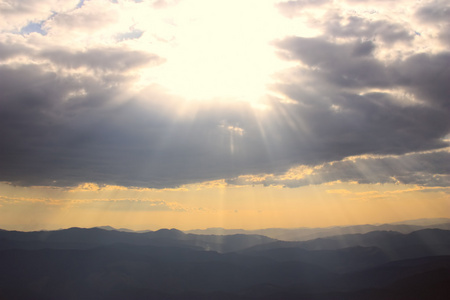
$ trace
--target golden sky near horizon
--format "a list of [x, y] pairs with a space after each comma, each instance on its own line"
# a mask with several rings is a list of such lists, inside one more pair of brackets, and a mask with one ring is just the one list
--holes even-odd
[[35, 187], [23, 188], [2, 185], [2, 207], [0, 211], [2, 229], [25, 230], [56, 229], [74, 227], [91, 227], [108, 225], [118, 228], [126, 228], [136, 230], [156, 230], [162, 228], [177, 228], [181, 230], [199, 229], [212, 227], [253, 229], [270, 228], [320, 227], [383, 223], [424, 218], [448, 217], [450, 206], [447, 189], [437, 188], [423, 188], [412, 185], [376, 184], [336, 183], [293, 188], [251, 186], [235, 187], [226, 185], [221, 181], [202, 186], [190, 185], [182, 188], [161, 190], [110, 186], [85, 185], [70, 189]]

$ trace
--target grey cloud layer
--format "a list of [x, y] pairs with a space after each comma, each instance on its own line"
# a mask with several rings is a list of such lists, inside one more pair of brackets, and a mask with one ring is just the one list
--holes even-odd
[[[294, 37], [281, 38], [275, 45], [282, 56], [298, 65], [278, 75], [279, 83], [272, 86], [272, 90], [287, 97], [290, 101], [273, 98], [266, 103], [271, 109], [261, 112], [247, 103], [206, 102], [200, 103], [191, 102], [169, 95], [156, 86], [151, 86], [138, 93], [130, 93], [133, 82], [127, 72], [147, 64], [157, 64], [164, 61], [159, 56], [118, 47], [77, 51], [62, 49], [35, 49], [22, 44], [0, 43], [0, 57], [3, 61], [20, 55], [47, 60], [56, 66], [70, 70], [82, 67], [95, 71], [95, 75], [52, 71], [44, 64], [0, 65], [0, 180], [22, 185], [76, 185], [82, 181], [131, 186], [168, 187], [200, 181], [236, 177], [247, 174], [272, 173], [281, 174], [295, 165], [323, 166], [307, 178], [291, 182], [277, 182], [289, 186], [323, 183], [336, 180], [366, 182], [397, 182], [444, 187], [448, 182], [448, 152], [433, 152], [429, 154], [405, 154], [448, 147], [443, 138], [450, 133], [450, 52], [412, 54], [388, 61], [377, 58], [379, 48], [413, 40], [409, 29], [384, 21], [373, 22], [360, 18], [346, 19], [347, 25], [333, 17], [326, 22], [324, 36], [312, 38]], [[341, 161], [347, 157], [366, 154], [399, 155], [393, 158]], [[346, 37], [348, 41], [336, 43], [333, 37]], [[416, 15], [425, 20], [428, 13], [418, 11]], [[301, 1], [306, 5], [313, 5], [311, 1]]]
[[[400, 41], [406, 42], [414, 39], [414, 33], [402, 26], [402, 25], [383, 20], [373, 21], [367, 20], [363, 18], [355, 16], [351, 16], [347, 18], [336, 17], [326, 22], [325, 29], [326, 27], [326, 33], [338, 37], [351, 37], [371, 39], [378, 38], [384, 43], [391, 44]], [[341, 24], [345, 22], [345, 26]]]
[[374, 157], [353, 159], [328, 163], [315, 168], [312, 172], [295, 179], [278, 176], [269, 176], [263, 180], [254, 180], [251, 178], [236, 178], [226, 181], [230, 184], [237, 185], [262, 184], [267, 186], [272, 185], [281, 185], [287, 187], [296, 187], [314, 184], [321, 184], [339, 181], [344, 182], [356, 182], [362, 184], [387, 183], [402, 184], [411, 184], [429, 187], [448, 187], [450, 184], [450, 167], [448, 163], [450, 160], [450, 153], [445, 151], [425, 153], [418, 153], [401, 156], [391, 156], [378, 158]]
[[[150, 88], [138, 97], [120, 101], [116, 98], [123, 92], [111, 82], [104, 82], [91, 77], [59, 77], [56, 73], [44, 72], [37, 67], [28, 66], [18, 69], [0, 68], [1, 77], [8, 79], [1, 82], [0, 132], [3, 138], [0, 158], [1, 180], [11, 181], [21, 184], [45, 184], [70, 185], [86, 181], [146, 186], [168, 186], [236, 174], [236, 169], [245, 172], [234, 165], [230, 149], [230, 139], [235, 140], [235, 153], [244, 152], [241, 147], [251, 147], [243, 154], [236, 154], [237, 160], [242, 162], [244, 168], [252, 166], [252, 152], [258, 157], [256, 146], [262, 142], [256, 138], [256, 144], [243, 145], [238, 140], [244, 138], [219, 126], [221, 120], [235, 123], [241, 120], [244, 127], [251, 115], [249, 105], [236, 108], [228, 105], [209, 107], [200, 107], [194, 120], [190, 115], [177, 118], [172, 110], [182, 103]], [[70, 93], [81, 88], [85, 89], [85, 94], [70, 96]], [[250, 135], [249, 140], [255, 139]]]
[[420, 19], [423, 22], [428, 25], [435, 26], [438, 28], [439, 32], [438, 36], [442, 42], [444, 42], [447, 46], [450, 45], [450, 2], [443, 0], [437, 0], [429, 3], [425, 5], [416, 12], [416, 17]]
[[70, 52], [66, 50], [47, 50], [42, 52], [39, 56], [50, 60], [61, 66], [72, 68], [86, 67], [94, 69], [107, 70], [122, 72], [138, 67], [143, 67], [145, 64], [150, 63], [156, 65], [164, 62], [164, 60], [156, 55], [146, 53], [138, 51], [132, 51], [124, 49], [110, 48], [105, 48], [101, 49], [92, 49], [82, 52]]
[[10, 44], [0, 42], [0, 59], [4, 60], [20, 56], [27, 56], [36, 59], [44, 59], [50, 61], [58, 67], [73, 69], [84, 67], [88, 69], [100, 71], [111, 71], [122, 72], [130, 70], [134, 68], [141, 68], [147, 66], [154, 66], [165, 62], [165, 60], [157, 55], [125, 48], [114, 47], [108, 47], [93, 49], [89, 49], [82, 51], [72, 51], [68, 49], [43, 49], [39, 51], [25, 45], [17, 43]]
[[291, 37], [281, 41], [277, 44], [282, 50], [281, 55], [287, 59], [300, 61], [310, 67], [309, 69], [299, 68], [299, 72], [303, 72], [302, 76], [330, 84], [337, 88], [351, 88], [355, 89], [368, 88], [405, 88], [423, 102], [436, 105], [443, 108], [448, 108], [449, 101], [448, 97], [449, 93], [448, 84], [450, 77], [450, 52], [442, 52], [434, 55], [421, 53], [413, 55], [403, 60], [397, 60], [388, 64], [375, 58], [371, 53], [375, 48], [374, 42], [352, 42], [344, 44], [334, 44], [321, 38], [311, 38]]

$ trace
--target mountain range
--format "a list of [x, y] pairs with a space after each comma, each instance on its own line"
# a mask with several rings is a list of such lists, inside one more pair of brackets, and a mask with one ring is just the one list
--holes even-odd
[[306, 227], [294, 228], [270, 228], [253, 230], [233, 229], [216, 228], [198, 229], [185, 231], [186, 233], [212, 235], [248, 234], [253, 234], [262, 235], [276, 239], [288, 241], [300, 241], [345, 234], [350, 234], [365, 233], [373, 231], [394, 231], [402, 233], [408, 233], [422, 229], [431, 228], [450, 230], [450, 218], [433, 218], [431, 219], [424, 219], [408, 220], [400, 222], [381, 224], [370, 224], [346, 226], [337, 226], [321, 228], [310, 228]]
[[61, 230], [28, 232], [0, 230], [0, 299], [239, 299], [349, 299], [447, 299], [450, 292], [450, 230], [432, 228], [416, 230], [407, 234], [393, 231], [371, 231], [367, 233], [345, 234], [300, 241], [283, 241], [260, 235], [248, 234], [218, 235], [201, 235], [169, 229], [139, 233], [97, 228], [70, 228]]

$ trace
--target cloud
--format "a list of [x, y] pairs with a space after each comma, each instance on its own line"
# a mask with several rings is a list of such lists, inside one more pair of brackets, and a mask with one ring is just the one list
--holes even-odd
[[[15, 16], [26, 20], [10, 19], [11, 27], [22, 28], [31, 22], [41, 21], [48, 35], [33, 34], [23, 35], [11, 31], [0, 33], [0, 180], [20, 185], [49, 185], [94, 188], [99, 186], [174, 187], [192, 183], [229, 181], [238, 184], [253, 182], [291, 186], [323, 183], [338, 180], [364, 182], [397, 182], [436, 186], [447, 180], [447, 170], [439, 173], [437, 161], [422, 153], [413, 161], [410, 153], [441, 149], [449, 145], [445, 138], [450, 130], [450, 67], [450, 53], [441, 49], [417, 52], [413, 45], [419, 43], [408, 26], [393, 22], [381, 14], [375, 20], [364, 15], [344, 14], [346, 7], [334, 2], [330, 9], [325, 2], [293, 1], [280, 4], [284, 9], [305, 7], [321, 10], [323, 18], [316, 24], [319, 32], [314, 36], [280, 32], [279, 39], [271, 44], [290, 67], [278, 72], [268, 90], [275, 96], [266, 95], [264, 112], [248, 102], [227, 102], [225, 98], [212, 102], [190, 101], [174, 95], [152, 81], [140, 82], [140, 76], [150, 67], [157, 67], [152, 76], [158, 77], [158, 65], [165, 61], [164, 49], [175, 47], [179, 41], [158, 44], [149, 32], [151, 26], [143, 21], [143, 10], [158, 8], [167, 2], [140, 3], [128, 2], [118, 3], [104, 2], [105, 7], [93, 1], [82, 3], [78, 9], [76, 0], [71, 8], [60, 7], [53, 16], [36, 11], [36, 6], [17, 6]], [[416, 12], [415, 17], [423, 22], [432, 22], [433, 11], [425, 8], [436, 3], [431, 1]], [[350, 161], [345, 158], [364, 155], [396, 155], [390, 158]], [[170, 36], [178, 27], [167, 21], [161, 31], [162, 36]], [[415, 161], [423, 161], [424, 173], [413, 167]], [[136, 13], [136, 22], [121, 10]], [[300, 175], [288, 171], [302, 165]], [[194, 77], [196, 68], [185, 71]], [[402, 168], [391, 168], [395, 163], [401, 164]], [[96, 185], [84, 186], [86, 182]], [[411, 167], [402, 167], [411, 162]]]
[[[283, 58], [298, 62], [298, 66], [280, 76], [280, 83], [275, 88], [296, 104], [279, 105], [289, 119], [301, 121], [303, 129], [311, 139], [304, 140], [308, 145], [307, 151], [300, 144], [297, 149], [304, 154], [298, 161], [304, 164], [320, 164], [321, 158], [323, 162], [343, 159], [345, 157], [370, 153], [375, 154], [401, 154], [445, 147], [447, 143], [443, 140], [450, 130], [449, 98], [450, 92], [445, 82], [450, 82], [450, 54], [446, 52], [434, 54], [414, 54], [406, 58], [392, 61], [383, 61], [375, 56], [373, 42], [353, 42], [335, 43], [328, 41], [323, 37], [313, 38], [289, 37], [277, 42]], [[334, 180], [344, 179], [350, 170], [339, 174]], [[395, 90], [402, 90], [407, 97], [398, 97]], [[384, 172], [379, 169], [379, 174], [384, 178]], [[402, 181], [408, 182], [405, 176]]]
[[[157, 9], [163, 9], [177, 4], [181, 1], [179, 0], [154, 0], [152, 4], [153, 7]], [[136, 2], [138, 2], [137, 0]]]
[[50, 28], [51, 27], [59, 31], [64, 30], [76, 30], [74, 34], [79, 34], [80, 32], [91, 31], [96, 32], [104, 30], [118, 22], [120, 17], [117, 5], [115, 5], [110, 1], [103, 1], [89, 1], [83, 4], [81, 8], [71, 11], [56, 14], [47, 22], [46, 26]]
[[337, 17], [327, 21], [325, 25], [325, 34], [343, 38], [372, 39], [379, 39], [386, 44], [390, 44], [401, 41], [406, 42], [411, 41], [415, 36], [414, 32], [405, 28], [405, 27], [399, 24], [389, 22], [385, 20], [370, 20], [357, 16], [350, 16], [346, 18]]
[[0, 207], [4, 205], [7, 206], [17, 205], [21, 205], [25, 203], [30, 203], [43, 205], [57, 207], [57, 206], [61, 206], [65, 204], [65, 202], [59, 199], [51, 199], [47, 197], [41, 197], [43, 198], [35, 197], [16, 197], [4, 196], [0, 196]]
[[129, 189], [128, 188], [121, 186], [103, 185], [99, 185], [95, 183], [85, 183], [81, 184], [76, 187], [70, 189], [67, 191], [71, 193], [86, 192], [92, 192], [111, 191], [126, 191]]
[[167, 201], [159, 199], [145, 199], [124, 198], [106, 199], [102, 198], [84, 199], [57, 199], [50, 197], [20, 197], [0, 196], [0, 206], [8, 206], [8, 207], [32, 203], [37, 205], [75, 209], [96, 209], [114, 211], [169, 211], [184, 212], [190, 209], [196, 210], [200, 208], [187, 208], [180, 204], [181, 203]]
[[[0, 122], [2, 135], [1, 162], [2, 167], [1, 180], [10, 181], [26, 185], [76, 185], [81, 182], [91, 182], [137, 186], [172, 186], [232, 174], [240, 168], [232, 167], [229, 146], [230, 131], [220, 127], [220, 120], [226, 119], [231, 124], [246, 108], [250, 112], [250, 105], [232, 109], [232, 104], [211, 108], [199, 106], [198, 117], [193, 121], [189, 115], [177, 117], [172, 110], [183, 103], [149, 87], [139, 97], [123, 94], [124, 81], [117, 86], [114, 81], [106, 82], [90, 76], [69, 75], [62, 77], [56, 73], [43, 71], [39, 66], [24, 66], [15, 69], [2, 66], [0, 73], [5, 80], [1, 82]], [[235, 152], [239, 153], [241, 145], [236, 141]], [[234, 133], [239, 127], [230, 127]], [[84, 89], [84, 93], [72, 93]], [[237, 160], [245, 160], [244, 155]], [[237, 140], [241, 134], [235, 134]], [[67, 95], [74, 95], [67, 100]]]
[[290, 37], [276, 43], [281, 50], [281, 54], [285, 59], [296, 60], [304, 64], [310, 68], [299, 68], [297, 76], [309, 77], [317, 82], [322, 82], [333, 85], [338, 88], [366, 89], [371, 88], [403, 88], [425, 103], [438, 105], [442, 108], [448, 108], [448, 97], [449, 91], [446, 83], [450, 78], [450, 52], [441, 52], [434, 54], [421, 53], [410, 55], [409, 57], [388, 62], [378, 59], [371, 53], [375, 47], [371, 42], [351, 42], [340, 44], [331, 43], [322, 38], [312, 38]]
[[439, 1], [431, 1], [420, 8], [416, 12], [416, 16], [420, 18], [421, 20], [429, 23], [444, 22], [446, 23], [449, 22], [450, 16], [449, 2], [441, 0]]
[[437, 108], [446, 109], [448, 112], [450, 102], [449, 98], [450, 90], [446, 84], [450, 79], [450, 52], [441, 52], [434, 55], [426, 54], [422, 53], [413, 55], [401, 62], [394, 64], [391, 71], [394, 75], [393, 84], [397, 84], [406, 88], [420, 99], [433, 105]]
[[[77, 185], [83, 182], [129, 186], [172, 187], [189, 183], [234, 177], [245, 174], [282, 173], [294, 165], [314, 165], [367, 153], [386, 154], [398, 154], [444, 147], [443, 136], [449, 132], [448, 112], [428, 106], [399, 104], [389, 93], [369, 93], [361, 95], [337, 90], [335, 80], [330, 80], [331, 71], [325, 76], [313, 74], [322, 87], [330, 85], [330, 89], [309, 89], [288, 81], [275, 88], [289, 96], [295, 103], [270, 102], [271, 109], [261, 119], [249, 103], [188, 103], [150, 87], [137, 94], [127, 94], [125, 87], [131, 83], [78, 75], [65, 75], [44, 71], [38, 66], [23, 66], [19, 69], [2, 66], [0, 72], [2, 77], [0, 111], [0, 131], [2, 135], [1, 180], [27, 185]], [[352, 59], [350, 46], [335, 52], [345, 58]], [[373, 86], [373, 78], [363, 78], [366, 82], [359, 86]], [[435, 95], [436, 103], [440, 105], [441, 98]], [[324, 60], [312, 57], [319, 64]]]
[[446, 164], [440, 163], [450, 160], [450, 152], [446, 151], [438, 151], [436, 152], [417, 153], [398, 156], [389, 156], [379, 157], [373, 156], [361, 157], [357, 157], [340, 161], [331, 162], [312, 168], [303, 167], [295, 168], [285, 174], [254, 178], [246, 176], [231, 179], [227, 181], [228, 184], [237, 185], [262, 184], [267, 186], [270, 185], [279, 185], [292, 188], [309, 185], [315, 185], [336, 182], [347, 182], [363, 184], [384, 184], [388, 183], [397, 184], [408, 184], [426, 187], [448, 187], [450, 183], [450, 167]]
[[445, 151], [427, 153], [378, 158], [365, 158], [343, 161], [330, 164], [325, 166], [317, 172], [316, 176], [312, 176], [313, 180], [329, 182], [338, 180], [347, 181], [354, 181], [360, 183], [392, 183], [411, 184], [423, 186], [448, 186], [450, 183], [450, 168], [439, 164], [438, 162], [448, 161], [450, 158], [450, 153]]
[[184, 212], [188, 210], [178, 203], [174, 202], [168, 202], [163, 200], [155, 199], [123, 199], [113, 200], [95, 199], [93, 200], [75, 200], [71, 201], [71, 205], [76, 208], [99, 209], [103, 211], [123, 211], [127, 212], [132, 211], [171, 211]]
[[0, 60], [5, 60], [19, 56], [31, 51], [31, 49], [27, 46], [16, 43], [10, 43], [0, 42]]
[[427, 3], [418, 9], [415, 14], [417, 18], [428, 26], [432, 26], [436, 28], [438, 37], [446, 46], [450, 45], [450, 4], [446, 1], [440, 0], [442, 1], [437, 0], [435, 1], [431, 1]]
[[315, 69], [307, 71], [308, 75], [313, 76], [315, 80], [321, 80], [330, 82], [343, 87], [383, 87], [391, 85], [390, 80], [383, 64], [371, 55], [375, 45], [371, 42], [360, 42], [340, 44], [331, 43], [322, 38], [312, 38], [290, 37], [276, 43], [280, 50], [282, 50], [281, 55], [287, 59], [300, 61], [310, 67]]
[[20, 31], [21, 28], [32, 22], [38, 22], [48, 18], [55, 13], [67, 11], [75, 8], [78, 0], [69, 1], [49, 0], [45, 0], [37, 2], [32, 0], [10, 0], [0, 2], [0, 12], [2, 16], [0, 23], [2, 30], [11, 30]]
[[287, 17], [291, 18], [297, 16], [301, 14], [303, 10], [309, 7], [315, 7], [323, 5], [330, 2], [330, 0], [316, 0], [318, 1], [310, 0], [299, 0], [295, 1], [290, 1], [277, 3], [276, 5], [280, 12]]
[[99, 70], [123, 72], [137, 67], [142, 68], [149, 64], [156, 65], [164, 62], [164, 60], [156, 55], [143, 52], [117, 48], [97, 48], [84, 51], [71, 52], [66, 50], [46, 50], [41, 52], [39, 56], [50, 60], [58, 65], [68, 68], [76, 68], [85, 67]]

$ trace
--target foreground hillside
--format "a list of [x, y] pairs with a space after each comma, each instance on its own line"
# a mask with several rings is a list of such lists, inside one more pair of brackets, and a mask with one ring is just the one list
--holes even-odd
[[363, 234], [337, 236], [300, 242], [284, 242], [257, 235], [237, 235], [223, 236], [186, 234], [176, 230], [164, 230], [143, 233], [123, 232], [95, 228], [91, 229], [72, 228], [67, 230], [34, 232], [0, 231], [0, 299], [246, 299], [447, 299], [450, 292], [450, 230], [428, 229], [405, 234], [394, 232], [380, 231]]

